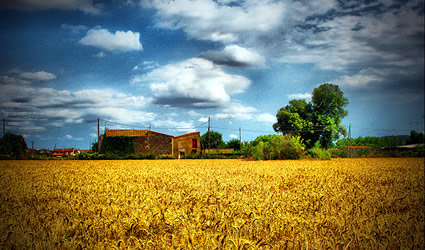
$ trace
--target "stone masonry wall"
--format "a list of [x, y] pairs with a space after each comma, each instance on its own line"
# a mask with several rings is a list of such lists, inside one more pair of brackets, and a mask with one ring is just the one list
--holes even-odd
[[134, 137], [134, 139], [136, 146], [136, 153], [143, 154], [167, 155], [171, 155], [172, 153], [172, 137], [163, 134], [157, 133], [153, 133], [149, 132], [144, 136], [140, 136]]

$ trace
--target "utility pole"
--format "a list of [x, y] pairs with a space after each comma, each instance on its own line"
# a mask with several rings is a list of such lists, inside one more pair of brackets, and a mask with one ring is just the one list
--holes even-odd
[[210, 128], [211, 120], [209, 115], [208, 120], [208, 151], [209, 149], [208, 153], [210, 153]]
[[98, 117], [98, 154], [100, 151], [100, 120]]
[[152, 126], [150, 122], [149, 126], [149, 130], [152, 130]]
[[242, 147], [241, 133], [241, 128], [239, 128], [239, 137], [240, 143], [240, 147]]
[[348, 139], [348, 148], [349, 158], [351, 158], [351, 146], [350, 148], [351, 144], [351, 124], [349, 124]]

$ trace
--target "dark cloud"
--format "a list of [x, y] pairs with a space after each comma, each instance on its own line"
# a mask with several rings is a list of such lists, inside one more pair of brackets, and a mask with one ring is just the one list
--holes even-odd
[[12, 102], [21, 103], [27, 103], [31, 101], [32, 99], [29, 97], [15, 97], [17, 98], [12, 98], [11, 100]]
[[203, 58], [211, 61], [219, 65], [224, 65], [234, 67], [249, 67], [253, 65], [247, 64], [249, 63], [239, 61], [229, 56], [216, 51], [209, 51], [199, 55], [200, 58]]
[[88, 108], [93, 106], [97, 102], [90, 100], [85, 99], [87, 100], [82, 99], [84, 100], [78, 100], [66, 101], [59, 103], [46, 104], [42, 104], [37, 107], [42, 108], [52, 108], [56, 109], [67, 108], [75, 109], [76, 108]]

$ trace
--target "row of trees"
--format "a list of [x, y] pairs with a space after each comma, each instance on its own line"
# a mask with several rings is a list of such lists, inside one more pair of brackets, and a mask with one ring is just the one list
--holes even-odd
[[[291, 148], [297, 149], [293, 152], [300, 152], [297, 157], [291, 156], [286, 156], [283, 158], [299, 158], [302, 154], [299, 149], [305, 150], [311, 155], [326, 154], [324, 150], [331, 148], [343, 149], [344, 146], [352, 145], [355, 146], [370, 146], [377, 149], [384, 148], [393, 148], [400, 145], [400, 141], [394, 137], [359, 137], [351, 140], [350, 142], [345, 138], [338, 140], [340, 135], [347, 136], [347, 129], [341, 124], [342, 119], [347, 116], [348, 112], [345, 108], [348, 104], [348, 100], [338, 86], [333, 84], [325, 83], [314, 89], [312, 95], [312, 100], [309, 102], [303, 99], [298, 99], [290, 100], [289, 104], [279, 110], [276, 115], [277, 121], [273, 126], [274, 130], [282, 135], [272, 135], [260, 136], [251, 142], [246, 142], [241, 146], [239, 140], [232, 140], [227, 143], [224, 142], [220, 133], [214, 131], [205, 133], [201, 138], [204, 148], [208, 147], [209, 140], [211, 148], [234, 148], [236, 151], [240, 149], [242, 154], [246, 156], [253, 156], [258, 159], [269, 159], [282, 158], [280, 151], [284, 145], [291, 145]], [[413, 130], [404, 144], [424, 143], [424, 135]]]
[[361, 136], [350, 140], [350, 141], [346, 138], [341, 139], [336, 142], [336, 147], [341, 149], [346, 146], [368, 146], [372, 147], [376, 149], [387, 148], [394, 148], [401, 145], [420, 144], [424, 144], [424, 134], [421, 132], [417, 132], [413, 129], [408, 137], [407, 135], [404, 140], [392, 136], [382, 137], [370, 137], [372, 136], [361, 137]]

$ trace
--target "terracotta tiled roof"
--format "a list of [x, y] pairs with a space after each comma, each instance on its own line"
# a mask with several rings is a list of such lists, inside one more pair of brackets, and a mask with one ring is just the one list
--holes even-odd
[[175, 138], [183, 137], [186, 136], [200, 134], [200, 132], [190, 132], [192, 133], [182, 134], [184, 135], [175, 136]]
[[70, 152], [74, 152], [75, 149], [73, 148], [64, 148], [62, 149], [54, 149], [53, 153], [54, 152], [55, 153]]
[[201, 132], [195, 132], [189, 133], [182, 135], [178, 136], [174, 136], [158, 132], [149, 130], [143, 130], [123, 129], [118, 129], [114, 130], [106, 129], [105, 132], [106, 136], [128, 136], [132, 137], [145, 136], [148, 132], [150, 133], [154, 133], [163, 135], [171, 137], [177, 138], [194, 134], [198, 134]]
[[140, 136], [144, 136], [147, 134], [148, 130], [138, 130], [126, 129], [122, 129], [112, 130], [106, 129], [105, 132], [106, 136], [129, 136], [133, 137]]

